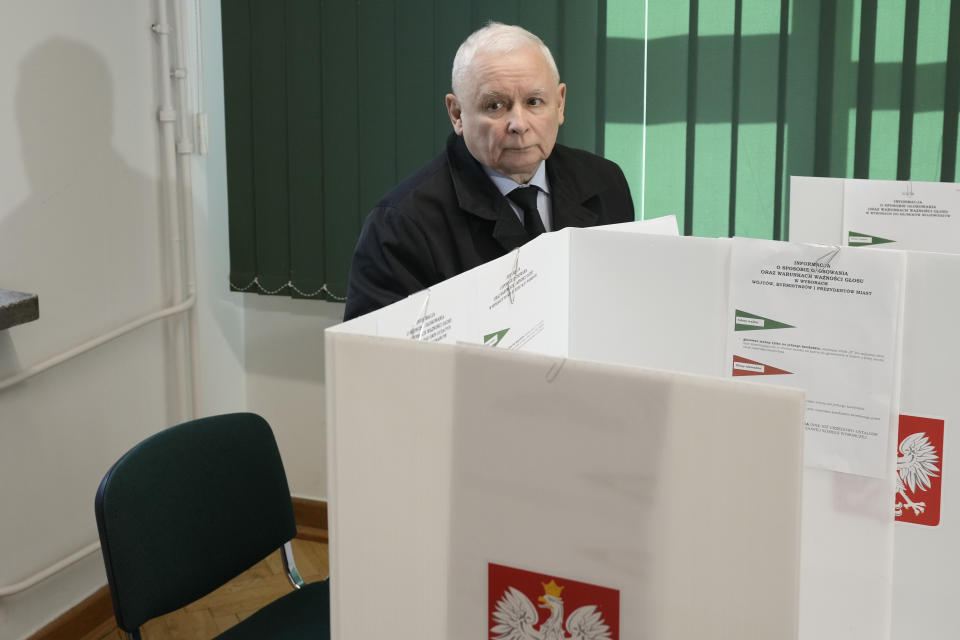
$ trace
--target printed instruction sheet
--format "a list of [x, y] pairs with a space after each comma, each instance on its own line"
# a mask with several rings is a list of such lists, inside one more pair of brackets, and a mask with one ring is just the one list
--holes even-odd
[[885, 477], [891, 420], [897, 408], [899, 359], [898, 330], [904, 274], [904, 255], [899, 252], [873, 252], [854, 249], [736, 238], [732, 241], [727, 359], [730, 375], [757, 382], [803, 388], [807, 394], [804, 455], [807, 466], [874, 477]]
[[960, 183], [861, 180], [849, 179], [844, 181], [843, 222], [843, 240], [847, 246], [883, 246], [888, 248], [960, 253]]

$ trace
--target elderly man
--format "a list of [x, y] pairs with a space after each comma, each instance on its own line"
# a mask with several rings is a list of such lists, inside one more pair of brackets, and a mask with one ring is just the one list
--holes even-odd
[[358, 241], [350, 271], [345, 320], [370, 312], [509, 252], [544, 231], [629, 221], [634, 218], [632, 199], [624, 175], [616, 164], [593, 154], [555, 144], [559, 127], [563, 123], [566, 91], [550, 51], [537, 36], [519, 27], [492, 23], [471, 34], [458, 49], [451, 72], [453, 93], [446, 96], [446, 106], [453, 128], [444, 152], [385, 196], [368, 215]]

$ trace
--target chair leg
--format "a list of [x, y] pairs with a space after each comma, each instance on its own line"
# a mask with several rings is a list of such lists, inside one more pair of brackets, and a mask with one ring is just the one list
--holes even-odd
[[291, 542], [289, 541], [282, 546], [281, 551], [282, 562], [288, 578], [294, 588], [299, 590], [306, 584], [300, 575], [295, 563]]

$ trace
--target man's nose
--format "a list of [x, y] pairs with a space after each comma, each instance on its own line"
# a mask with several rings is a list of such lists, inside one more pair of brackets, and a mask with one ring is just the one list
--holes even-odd
[[526, 121], [526, 116], [521, 105], [514, 105], [514, 106], [509, 113], [508, 123], [508, 129], [510, 133], [519, 134], [525, 133], [528, 129], [528, 125]]

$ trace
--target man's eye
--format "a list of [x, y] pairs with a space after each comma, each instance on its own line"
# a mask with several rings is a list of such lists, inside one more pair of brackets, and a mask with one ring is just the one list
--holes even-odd
[[528, 101], [528, 105], [533, 106], [540, 106], [544, 104], [544, 100], [543, 99], [538, 97], [533, 97], [535, 98], [530, 98]]
[[485, 110], [490, 111], [494, 111], [498, 110], [502, 108], [503, 104], [502, 102], [491, 102], [484, 105]]

